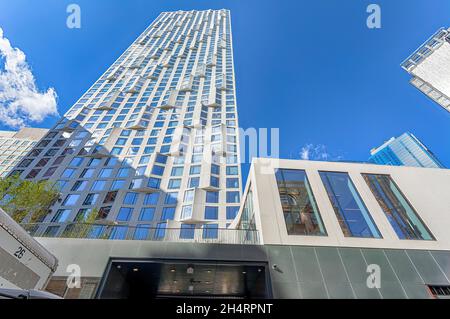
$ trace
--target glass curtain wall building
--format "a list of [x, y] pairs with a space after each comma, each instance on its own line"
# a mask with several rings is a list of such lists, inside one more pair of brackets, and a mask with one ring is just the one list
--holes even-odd
[[[53, 224], [44, 231], [45, 236], [52, 236], [64, 231], [64, 222], [82, 222], [96, 214], [97, 220], [104, 220], [124, 227], [115, 227], [109, 238], [114, 239], [155, 236], [163, 240], [166, 228], [181, 228], [181, 237], [192, 237], [192, 229], [203, 228], [204, 237], [217, 236], [217, 229], [226, 228], [238, 213], [241, 191], [241, 178], [232, 43], [230, 11], [223, 10], [163, 12], [159, 16], [87, 91], [13, 171], [25, 179], [36, 180], [53, 179], [61, 189], [61, 199], [42, 222]], [[134, 233], [128, 233], [131, 225]]]
[[433, 168], [444, 168], [444, 167], [432, 152], [412, 134], [407, 132], [396, 138], [392, 138], [379, 147], [371, 150], [371, 156], [368, 162], [384, 165], [405, 166], [409, 166]]

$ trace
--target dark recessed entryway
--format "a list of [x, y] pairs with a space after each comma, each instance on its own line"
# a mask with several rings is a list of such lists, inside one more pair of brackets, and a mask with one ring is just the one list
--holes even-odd
[[264, 263], [223, 262], [172, 260], [111, 260], [97, 294], [97, 298], [128, 298], [132, 299], [139, 298], [181, 298], [185, 297], [194, 298], [212, 298], [216, 297], [227, 298], [270, 298], [268, 272]]

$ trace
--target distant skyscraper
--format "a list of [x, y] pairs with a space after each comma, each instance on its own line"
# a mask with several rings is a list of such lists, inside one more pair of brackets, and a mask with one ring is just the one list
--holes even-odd
[[413, 85], [440, 105], [450, 112], [450, 28], [446, 30], [442, 28], [429, 39], [401, 64], [403, 69], [412, 75], [411, 84]]
[[45, 237], [64, 231], [63, 222], [81, 222], [95, 209], [99, 209], [98, 218], [121, 225], [110, 235], [109, 239], [130, 238], [140, 239], [155, 236], [163, 240], [166, 228], [181, 228], [180, 239], [191, 239], [198, 228], [207, 237], [216, 237], [219, 228], [225, 228], [235, 217], [239, 208], [241, 191], [239, 148], [230, 14], [228, 10], [163, 12], [80, 99], [36, 146], [26, 159], [16, 170], [25, 179], [50, 179], [58, 183], [61, 190], [61, 198], [43, 222], [47, 222]]
[[0, 131], [0, 176], [3, 177], [20, 162], [23, 157], [27, 155], [32, 148], [48, 131], [47, 129], [29, 128], [24, 128], [19, 131]]
[[424, 145], [411, 133], [405, 133], [396, 138], [393, 137], [389, 140], [379, 147], [371, 150], [371, 157], [369, 158], [369, 162], [385, 165], [404, 166], [410, 166], [434, 168], [445, 168], [428, 148]]

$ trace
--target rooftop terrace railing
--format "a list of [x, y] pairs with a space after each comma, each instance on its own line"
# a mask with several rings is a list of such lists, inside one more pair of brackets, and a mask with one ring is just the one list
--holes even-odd
[[259, 244], [259, 235], [257, 230], [248, 230], [208, 227], [207, 225], [201, 228], [177, 228], [151, 227], [146, 225], [132, 226], [125, 224], [85, 223], [78, 223], [70, 222], [68, 223], [34, 223], [22, 224], [22, 226], [32, 237], [70, 238], [87, 239], [122, 240], [163, 241], [170, 242], [207, 243], [234, 244], [245, 244], [254, 245]]
[[410, 72], [419, 64], [442, 45], [445, 41], [450, 42], [450, 30], [443, 29], [445, 28], [441, 28], [428, 39], [416, 50], [401, 63], [401, 67], [408, 72]]

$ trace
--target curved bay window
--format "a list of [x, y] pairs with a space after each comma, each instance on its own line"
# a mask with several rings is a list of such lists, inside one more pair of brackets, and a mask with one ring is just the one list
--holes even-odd
[[410, 204], [389, 175], [373, 174], [362, 174], [364, 178], [397, 235], [401, 239], [426, 240], [434, 240], [434, 238], [430, 232], [426, 227], [414, 209]]
[[283, 211], [288, 234], [291, 235], [307, 235], [326, 236], [327, 234], [324, 226], [313, 194], [305, 170], [280, 169], [276, 172], [276, 176], [281, 203]]

